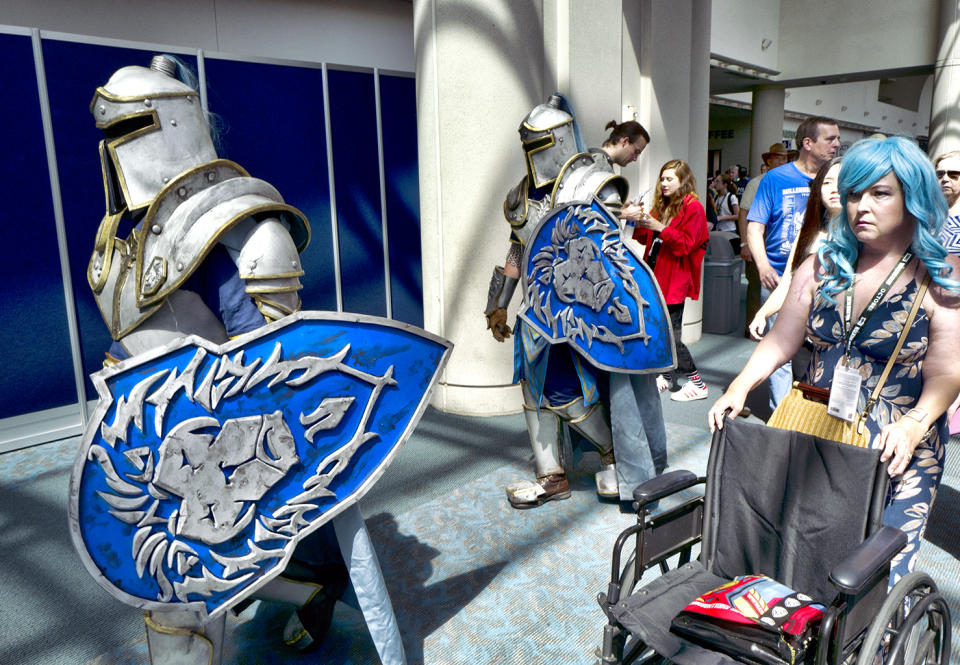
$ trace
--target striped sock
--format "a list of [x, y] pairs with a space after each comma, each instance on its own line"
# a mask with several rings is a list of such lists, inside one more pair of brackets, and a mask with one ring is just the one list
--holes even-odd
[[699, 372], [695, 370], [695, 371], [687, 374], [688, 380], [694, 383], [695, 386], [699, 388], [705, 388], [705, 385], [699, 374]]

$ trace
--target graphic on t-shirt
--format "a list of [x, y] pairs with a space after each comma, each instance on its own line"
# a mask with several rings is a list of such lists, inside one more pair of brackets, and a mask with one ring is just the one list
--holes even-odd
[[780, 228], [779, 246], [778, 251], [780, 256], [785, 257], [789, 255], [793, 242], [799, 233], [802, 225], [809, 193], [809, 187], [795, 187], [782, 190], [782, 201], [781, 206], [783, 222]]

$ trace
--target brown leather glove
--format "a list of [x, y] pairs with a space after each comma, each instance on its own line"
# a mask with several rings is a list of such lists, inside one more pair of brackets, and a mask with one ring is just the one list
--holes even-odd
[[505, 308], [497, 308], [486, 315], [489, 329], [491, 330], [494, 337], [497, 341], [502, 342], [511, 335], [512, 329], [506, 324], [507, 318], [507, 313]]

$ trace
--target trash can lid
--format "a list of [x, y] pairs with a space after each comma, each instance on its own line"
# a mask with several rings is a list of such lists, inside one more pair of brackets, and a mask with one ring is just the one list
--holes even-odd
[[709, 235], [709, 242], [705, 256], [705, 260], [718, 261], [734, 259], [739, 257], [740, 253], [740, 239], [737, 233], [726, 231], [712, 231]]

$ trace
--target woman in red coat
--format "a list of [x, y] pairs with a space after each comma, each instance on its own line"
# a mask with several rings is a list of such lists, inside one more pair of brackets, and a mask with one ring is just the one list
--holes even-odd
[[[689, 380], [680, 390], [671, 394], [671, 400], [688, 401], [707, 398], [707, 389], [698, 372], [688, 349], [681, 341], [683, 307], [686, 298], [699, 299], [702, 264], [709, 237], [705, 211], [696, 194], [696, 182], [688, 164], [681, 160], [671, 160], [662, 166], [650, 216], [646, 216], [637, 223], [634, 238], [646, 246], [644, 259], [652, 267], [668, 307], [677, 348], [678, 370], [686, 374]], [[673, 384], [669, 377], [658, 377], [658, 386], [661, 392]]]

